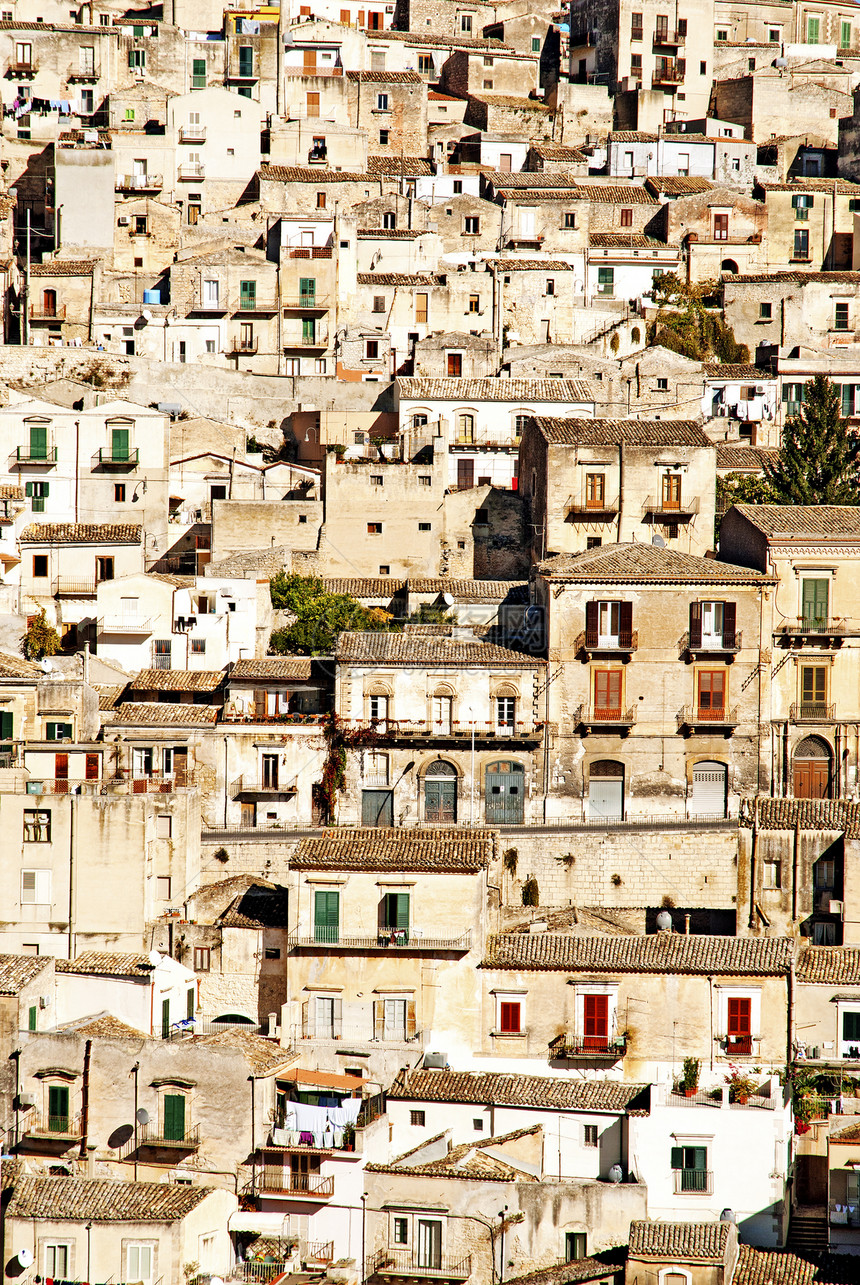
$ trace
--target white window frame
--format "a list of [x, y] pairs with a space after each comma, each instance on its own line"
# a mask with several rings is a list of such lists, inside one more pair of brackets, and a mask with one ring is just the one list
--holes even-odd
[[438, 734], [451, 734], [453, 726], [453, 696], [445, 694], [431, 696], [431, 710], [432, 730]]
[[579, 1040], [584, 1038], [584, 1021], [585, 995], [592, 996], [599, 995], [608, 997], [607, 1014], [607, 1032], [609, 1041], [613, 1038], [617, 1029], [617, 1016], [619, 985], [615, 983], [584, 983], [575, 985], [574, 992], [575, 1036]]
[[[527, 994], [525, 990], [493, 991], [494, 1007], [494, 1021], [493, 1034], [505, 1038], [524, 1038], [527, 1034]], [[503, 1003], [518, 1003], [520, 1010], [520, 1029], [516, 1032], [503, 1032], [501, 1022], [501, 1008]]]
[[[73, 1271], [73, 1260], [74, 1242], [59, 1240], [44, 1241], [42, 1246], [43, 1252], [44, 1274], [45, 1278], [49, 1276], [61, 1279], [70, 1279]], [[65, 1254], [66, 1261], [65, 1266], [65, 1271], [61, 1273], [56, 1270], [56, 1250], [62, 1250]], [[49, 1257], [50, 1253], [54, 1253], [54, 1267], [50, 1266]]]
[[516, 729], [517, 701], [516, 695], [494, 695], [494, 704], [495, 726], [497, 735], [513, 736]]
[[[43, 868], [30, 868], [21, 870], [21, 905], [37, 905], [50, 906], [52, 902], [52, 870]], [[32, 888], [25, 887], [25, 883], [32, 884]]]
[[760, 1039], [761, 1025], [761, 1010], [762, 992], [760, 987], [716, 984], [715, 989], [717, 1000], [717, 1024], [718, 1038], [725, 1042], [728, 1028], [728, 1002], [730, 998], [750, 999], [751, 1003], [750, 1010], [750, 1019], [753, 1055], [756, 1056], [756, 1042]]
[[[724, 602], [713, 600], [705, 600], [700, 603], [702, 628], [702, 648], [706, 650], [710, 649], [718, 650], [722, 647], [724, 627]], [[710, 627], [706, 629], [706, 620], [708, 620]]]
[[620, 635], [620, 601], [607, 601], [598, 601], [598, 646], [603, 647], [617, 645]]
[[843, 1000], [837, 999], [836, 1003], [837, 1017], [837, 1034], [836, 1043], [837, 1055], [840, 1060], [849, 1056], [847, 1049], [856, 1047], [860, 1041], [845, 1041], [842, 1034], [843, 1022], [843, 1016], [846, 1012], [855, 1013], [860, 1013], [860, 995], [855, 999], [847, 999]]
[[382, 693], [373, 693], [366, 696], [367, 703], [368, 719], [380, 722], [387, 722], [389, 718], [390, 704], [391, 697], [386, 694]]
[[[144, 1285], [152, 1285], [154, 1273], [154, 1263], [156, 1243], [151, 1241], [131, 1241], [125, 1247], [126, 1280], [140, 1282]], [[149, 1267], [146, 1273], [139, 1270], [133, 1270], [131, 1264], [132, 1253], [136, 1252], [138, 1256], [138, 1267], [140, 1267], [141, 1250], [149, 1255]]]

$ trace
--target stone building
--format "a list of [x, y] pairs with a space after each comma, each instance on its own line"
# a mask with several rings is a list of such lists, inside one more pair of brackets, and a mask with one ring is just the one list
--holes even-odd
[[90, 616], [100, 581], [142, 572], [146, 555], [146, 537], [139, 523], [98, 523], [48, 522], [31, 523], [20, 532], [19, 539], [22, 546], [20, 573], [19, 605], [29, 612], [45, 610], [47, 616], [63, 632]]
[[[860, 271], [820, 272], [797, 268], [791, 271], [725, 277], [722, 283], [723, 304], [727, 321], [732, 327], [737, 341], [746, 344], [753, 358], [760, 354], [766, 358], [775, 349], [791, 344], [791, 348], [823, 350], [837, 357], [851, 343], [859, 311]], [[802, 400], [802, 385], [795, 380], [782, 378], [783, 414], [791, 413], [787, 404]], [[846, 376], [853, 374], [853, 365], [844, 370]]]
[[860, 185], [842, 179], [796, 178], [783, 184], [766, 183], [755, 189], [764, 198], [767, 217], [767, 264], [771, 272], [781, 269], [799, 271], [806, 269], [827, 272], [847, 270], [853, 266], [854, 213], [860, 193]]

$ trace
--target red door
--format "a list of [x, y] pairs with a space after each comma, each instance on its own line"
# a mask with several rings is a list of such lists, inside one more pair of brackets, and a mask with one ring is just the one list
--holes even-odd
[[604, 1048], [608, 1045], [608, 997], [603, 995], [585, 995], [584, 1000], [584, 1047], [593, 1049]]
[[98, 780], [100, 769], [100, 754], [87, 753], [85, 763], [85, 776], [86, 780]]
[[752, 1052], [751, 1025], [751, 1000], [742, 998], [728, 998], [728, 1026], [727, 1030], [728, 1040], [728, 1055], [750, 1056]]
[[826, 799], [830, 797], [830, 773], [828, 761], [824, 759], [809, 759], [807, 760], [795, 760], [794, 767], [794, 796], [798, 798], [819, 799]]
[[67, 753], [55, 753], [55, 789], [56, 793], [64, 793], [68, 792], [68, 777], [69, 765]]

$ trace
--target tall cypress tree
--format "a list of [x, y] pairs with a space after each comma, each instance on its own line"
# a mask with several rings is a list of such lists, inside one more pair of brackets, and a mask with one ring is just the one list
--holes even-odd
[[783, 428], [783, 444], [778, 460], [764, 467], [765, 477], [772, 487], [776, 503], [811, 505], [855, 505], [860, 503], [860, 486], [858, 482], [858, 442], [848, 431], [847, 421], [840, 415], [840, 396], [837, 388], [826, 376], [817, 375], [805, 387], [805, 396], [799, 413], [788, 418]]

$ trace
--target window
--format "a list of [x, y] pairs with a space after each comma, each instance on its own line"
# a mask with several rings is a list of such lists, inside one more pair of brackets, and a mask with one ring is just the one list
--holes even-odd
[[719, 213], [714, 215], [713, 220], [713, 234], [715, 240], [728, 240], [729, 216], [727, 213]]
[[[640, 79], [642, 75], [642, 55], [639, 53], [631, 53], [631, 73], [634, 78]], [[625, 165], [630, 168], [634, 166], [633, 151], [629, 151], [625, 153]]]
[[664, 377], [658, 377], [656, 381], [656, 386], [658, 391], [668, 391], [668, 378]]
[[383, 694], [373, 694], [368, 697], [368, 712], [371, 722], [387, 721], [388, 716], [388, 696]]
[[801, 596], [803, 628], [809, 630], [820, 629], [826, 627], [829, 611], [829, 580], [825, 578], [807, 579], [803, 578], [801, 588]]
[[191, 639], [191, 654], [196, 654], [200, 655], [205, 654], [206, 648], [206, 644], [205, 639]]
[[763, 321], [768, 321], [772, 320], [773, 312], [773, 304], [770, 302], [760, 302], [759, 307], [759, 319]]
[[554, 279], [547, 279], [545, 283], [545, 296], [555, 296], [555, 287]]
[[128, 51], [128, 67], [134, 71], [142, 73], [145, 69], [146, 63], [146, 54], [145, 50], [138, 48], [133, 48]]
[[427, 487], [430, 487], [432, 483], [432, 475], [419, 475], [418, 480], [420, 485]]
[[414, 1126], [424, 1127], [425, 1125], [426, 1114], [424, 1110], [410, 1110], [410, 1124]]
[[320, 96], [319, 92], [307, 92], [306, 97], [306, 114], [308, 118], [315, 118], [319, 117], [320, 107]]
[[192, 59], [191, 90], [206, 89], [206, 63], [205, 59]]
[[531, 49], [532, 53], [540, 53], [541, 49], [541, 42], [540, 37], [531, 37]]
[[484, 79], [482, 86], [484, 90], [492, 90], [494, 86], [494, 82], [492, 80]]
[[587, 1148], [598, 1148], [599, 1138], [598, 1126], [595, 1124], [585, 1124], [583, 1130], [583, 1145]]
[[211, 948], [195, 946], [193, 954], [193, 967], [195, 972], [209, 971], [211, 966]]
[[[153, 1249], [151, 1245], [145, 1244], [129, 1244], [126, 1253], [127, 1272], [125, 1280], [139, 1282], [143, 1285], [149, 1285], [152, 1280]], [[165, 1119], [165, 1133], [167, 1133], [167, 1123]], [[165, 1106], [168, 1099], [169, 1095], [165, 1099]]]
[[25, 483], [25, 495], [32, 499], [31, 508], [33, 512], [45, 512], [45, 500], [49, 495], [50, 483], [34, 481]]
[[698, 701], [698, 717], [704, 721], [716, 721], [724, 716], [725, 708], [726, 684], [726, 674], [724, 670], [703, 670], [698, 672], [697, 679]]
[[779, 889], [781, 886], [781, 861], [773, 859], [765, 859], [763, 862], [763, 887], [766, 889]]
[[[594, 709], [595, 717], [599, 719], [606, 719], [610, 721], [620, 718], [622, 701], [623, 670], [618, 669], [596, 670], [594, 674]], [[588, 999], [605, 997], [585, 997]]]
[[457, 439], [460, 444], [473, 444], [475, 440], [475, 416], [470, 413], [460, 413], [457, 421], [458, 429]]
[[68, 1279], [71, 1274], [71, 1244], [62, 1242], [49, 1242], [44, 1245], [44, 1275], [59, 1279]]
[[392, 230], [396, 228], [396, 214], [393, 212], [385, 212], [383, 215], [383, 228]]
[[328, 944], [336, 943], [339, 938], [339, 901], [340, 895], [337, 890], [316, 890], [314, 894], [314, 940], [319, 943]]
[[447, 377], [458, 378], [462, 377], [462, 354], [458, 352], [448, 352], [446, 355]]
[[517, 1000], [502, 1000], [499, 1004], [499, 1031], [503, 1034], [522, 1034], [521, 1009], [521, 1002]]
[[469, 296], [468, 311], [471, 314], [477, 314], [480, 310], [480, 296], [473, 294]]
[[171, 899], [171, 877], [160, 876], [156, 878], [156, 895], [159, 900], [168, 901]]
[[33, 578], [47, 578], [48, 574], [48, 555], [33, 555]]
[[800, 717], [809, 719], [820, 718], [826, 718], [828, 713], [827, 699], [828, 677], [828, 666], [805, 665], [800, 667], [801, 706]]
[[418, 522], [418, 528], [419, 532], [428, 532], [432, 530], [431, 523], [423, 522]]
[[382, 475], [370, 475], [370, 481], [371, 485], [382, 486], [384, 480]]
[[608, 295], [612, 295], [614, 291], [614, 269], [611, 267], [604, 267], [602, 266], [598, 268], [598, 293]]
[[849, 49], [851, 45], [852, 33], [852, 25], [850, 21], [843, 20], [840, 24], [840, 49]]
[[480, 231], [480, 219], [476, 216], [467, 216], [464, 220], [464, 233], [468, 235], [477, 235]]
[[396, 1245], [406, 1245], [408, 1242], [408, 1219], [401, 1217], [397, 1217], [393, 1219], [393, 1243]]
[[370, 360], [378, 360], [379, 356], [379, 340], [367, 340], [365, 343], [365, 359]]
[[400, 929], [408, 931], [410, 919], [410, 897], [408, 893], [393, 892], [384, 894], [382, 909], [383, 922], [382, 927], [387, 930]]
[[563, 227], [566, 229], [571, 230], [576, 228], [576, 214], [572, 211], [566, 211], [563, 215]]
[[718, 43], [727, 42], [728, 40], [728, 29], [718, 29], [716, 32], [716, 40]]
[[587, 550], [602, 547], [602, 538], [595, 536], [588, 536], [586, 546]]
[[381, 522], [369, 522], [367, 525], [367, 535], [381, 535], [383, 528]]
[[849, 328], [849, 310], [847, 302], [836, 302], [834, 308], [834, 329], [838, 331], [847, 331]]
[[425, 293], [419, 293], [415, 295], [415, 323], [421, 325], [426, 325], [428, 322], [428, 295]]
[[72, 723], [50, 721], [46, 723], [46, 732], [45, 739], [50, 741], [63, 740], [71, 740], [73, 735], [73, 727]]
[[[583, 1259], [587, 1256], [587, 1234], [583, 1232], [565, 1232], [565, 1260], [568, 1262], [579, 1261]], [[586, 1126], [586, 1128], [590, 1127], [594, 1127], [596, 1132], [596, 1126]]]
[[52, 871], [45, 869], [24, 869], [21, 875], [21, 905], [50, 905], [52, 900], [51, 893]]
[[820, 33], [820, 18], [808, 16], [807, 21], [806, 42], [810, 44], [818, 44]]
[[631, 39], [640, 41], [643, 37], [643, 14], [640, 12], [633, 12], [631, 15]]
[[24, 813], [24, 842], [31, 843], [51, 843], [51, 814], [49, 810], [37, 809], [26, 809]]
[[389, 97], [387, 93], [378, 93], [376, 97], [376, 109], [379, 111], [387, 111], [389, 107]]
[[453, 182], [453, 194], [462, 194], [463, 190], [463, 181], [460, 179], [454, 179]]
[[374, 296], [372, 310], [375, 313], [384, 313], [386, 309], [385, 296]]
[[727, 1056], [752, 1056], [752, 1038], [751, 1019], [752, 1001], [749, 997], [728, 997], [727, 1016]]
[[252, 280], [240, 280], [240, 309], [245, 310], [253, 310], [256, 306], [256, 281]]
[[690, 1192], [704, 1193], [708, 1191], [707, 1149], [703, 1147], [671, 1147], [671, 1167], [675, 1174], [675, 1193]]
[[115, 564], [113, 556], [100, 556], [96, 558], [96, 581], [99, 583], [114, 580], [114, 566]]
[[419, 74], [433, 74], [434, 70], [434, 61], [432, 55], [428, 54], [418, 54], [418, 70]]
[[633, 212], [632, 208], [622, 208], [620, 212], [620, 225], [623, 227], [632, 227], [633, 223]]
[[795, 221], [808, 221], [809, 215], [809, 209], [814, 207], [814, 197], [809, 194], [797, 194], [792, 196], [792, 207], [795, 211]]
[[472, 22], [472, 14], [461, 14], [461, 34], [471, 34], [473, 29]]
[[440, 695], [432, 697], [432, 722], [433, 730], [445, 734], [450, 734], [452, 729], [453, 697]]
[[116, 483], [114, 486], [114, 501], [118, 503], [123, 503], [126, 499], [126, 483]]
[[665, 511], [679, 511], [681, 506], [681, 473], [664, 472], [661, 479], [661, 508]]

